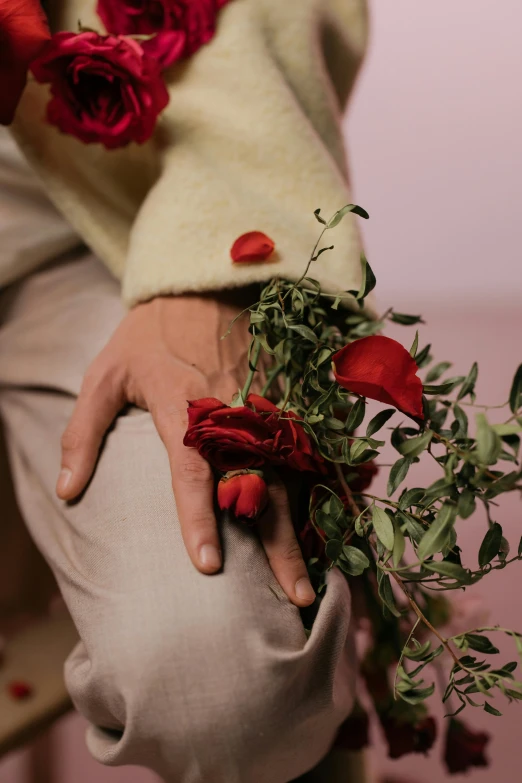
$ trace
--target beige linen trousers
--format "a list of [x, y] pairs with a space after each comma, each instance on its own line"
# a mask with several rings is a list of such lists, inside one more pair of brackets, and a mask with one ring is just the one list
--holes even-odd
[[[353, 701], [355, 669], [349, 591], [344, 577], [335, 569], [330, 574], [326, 593], [309, 639], [305, 634], [298, 609], [289, 602], [272, 573], [255, 532], [237, 524], [221, 524], [225, 563], [221, 574], [204, 576], [192, 566], [183, 544], [173, 495], [167, 454], [148, 413], [136, 409], [118, 417], [105, 442], [92, 482], [77, 502], [64, 504], [53, 492], [60, 462], [60, 437], [75, 404], [84, 373], [124, 315], [119, 286], [102, 264], [86, 250], [73, 250], [0, 291], [0, 408], [18, 500], [30, 533], [53, 570], [81, 638], [65, 664], [65, 678], [75, 706], [88, 719], [87, 744], [94, 758], [107, 765], [137, 764], [155, 771], [168, 783], [285, 783], [312, 768], [327, 752]], [[29, 221], [21, 239], [39, 243], [33, 224]], [[29, 199], [32, 212], [38, 211], [38, 198]]]

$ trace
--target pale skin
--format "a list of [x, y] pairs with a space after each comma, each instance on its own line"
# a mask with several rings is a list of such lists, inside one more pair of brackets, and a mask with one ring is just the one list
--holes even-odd
[[[219, 571], [223, 565], [218, 526], [213, 507], [215, 478], [209, 465], [196, 451], [182, 445], [187, 425], [187, 400], [214, 396], [228, 403], [244, 382], [247, 369], [246, 358], [250, 337], [242, 319], [225, 339], [220, 340], [232, 319], [248, 301], [248, 291], [234, 294], [223, 292], [214, 295], [191, 295], [159, 297], [135, 307], [125, 316], [106, 346], [88, 369], [72, 416], [62, 438], [62, 465], [56, 492], [62, 500], [73, 500], [85, 489], [95, 469], [98, 454], [105, 434], [120, 411], [129, 403], [149, 411], [167, 451], [183, 540], [192, 563], [202, 573], [210, 575]], [[269, 484], [270, 501], [268, 509], [258, 522], [259, 536], [274, 574], [290, 601], [301, 607], [311, 605], [315, 596], [292, 524], [287, 494], [283, 483], [276, 479]]]

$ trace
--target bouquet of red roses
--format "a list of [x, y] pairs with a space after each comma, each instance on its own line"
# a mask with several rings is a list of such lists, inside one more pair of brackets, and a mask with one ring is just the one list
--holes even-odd
[[[387, 320], [408, 326], [421, 322], [422, 318], [389, 310], [380, 318], [372, 318], [365, 303], [377, 280], [364, 256], [360, 290], [328, 295], [309, 273], [311, 265], [319, 262], [321, 238], [349, 212], [368, 217], [362, 208], [349, 204], [326, 222], [317, 209], [315, 216], [324, 227], [302, 277], [296, 283], [275, 277], [262, 289], [259, 300], [247, 310], [252, 338], [244, 388], [228, 403], [213, 398], [190, 401], [185, 445], [196, 448], [217, 471], [217, 504], [240, 522], [254, 524], [267, 503], [267, 476], [282, 466], [301, 476], [308, 492], [309, 515], [295, 521], [312, 582], [318, 593], [316, 609], [325, 590], [325, 574], [336, 566], [344, 572], [363, 609], [370, 640], [360, 664], [361, 678], [388, 742], [390, 755], [395, 758], [409, 752], [427, 752], [436, 737], [436, 723], [425, 706], [436, 687], [422, 678], [425, 667], [433, 664], [447, 678], [441, 695], [451, 716], [447, 723], [445, 760], [450, 773], [485, 764], [486, 735], [473, 732], [455, 716], [469, 705], [499, 716], [499, 710], [490, 703], [498, 692], [509, 700], [522, 699], [522, 684], [513, 678], [517, 662], [496, 663], [497, 650], [489, 634], [507, 633], [522, 654], [522, 635], [508, 629], [483, 625], [455, 635], [445, 635], [453, 604], [441, 597], [441, 591], [467, 590], [494, 571], [522, 559], [522, 541], [513, 557], [500, 524], [491, 518], [491, 505], [500, 494], [522, 489], [522, 473], [518, 461], [522, 423], [522, 365], [516, 371], [503, 424], [489, 424], [484, 406], [475, 406], [476, 363], [466, 376], [446, 377], [450, 362], [433, 363], [429, 346], [419, 349], [417, 333], [409, 351], [398, 342], [380, 334]], [[458, 522], [472, 515], [478, 502], [486, 508], [488, 521], [478, 557], [478, 568], [471, 568], [458, 542]], [[275, 244], [258, 231], [240, 238], [231, 252], [236, 262], [266, 259]], [[367, 744], [368, 715], [359, 703], [338, 736], [339, 743], [352, 750]], [[369, 491], [382, 448], [389, 442], [398, 455], [389, 472], [385, 498]], [[441, 476], [428, 487], [406, 485], [410, 467], [424, 458], [437, 462]], [[382, 409], [367, 422], [367, 399], [383, 403]], [[261, 394], [250, 393], [253, 380], [262, 376]], [[476, 409], [474, 433], [467, 414]], [[429, 368], [423, 381], [418, 375], [423, 368]], [[304, 619], [311, 626], [313, 612]]]

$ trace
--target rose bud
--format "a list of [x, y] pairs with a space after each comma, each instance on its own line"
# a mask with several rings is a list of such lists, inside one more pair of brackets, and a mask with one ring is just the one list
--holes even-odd
[[219, 482], [217, 492], [218, 504], [221, 510], [227, 510], [232, 512], [236, 518], [254, 522], [259, 516], [266, 506], [268, 501], [268, 493], [266, 483], [260, 474], [256, 472], [240, 471], [233, 471], [226, 474]]

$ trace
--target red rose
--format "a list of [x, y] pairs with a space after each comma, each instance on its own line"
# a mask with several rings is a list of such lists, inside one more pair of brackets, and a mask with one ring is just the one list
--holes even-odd
[[348, 481], [349, 485], [353, 492], [358, 493], [364, 492], [371, 484], [374, 477], [378, 474], [379, 470], [377, 466], [373, 460], [356, 466], [351, 466], [349, 469], [349, 473], [353, 476]]
[[417, 375], [418, 366], [407, 350], [398, 342], [385, 336], [377, 335], [356, 340], [343, 348], [332, 357], [335, 379], [341, 386], [349, 391], [393, 406], [408, 415], [423, 420], [422, 394], [423, 390], [422, 382]]
[[273, 253], [275, 246], [274, 241], [264, 233], [257, 231], [253, 231], [241, 235], [234, 243], [230, 251], [231, 257], [234, 263], [246, 263], [261, 262], [267, 260]]
[[325, 553], [325, 542], [318, 533], [311, 520], [308, 520], [302, 529], [299, 533], [300, 544], [304, 560], [307, 561], [312, 558], [316, 558], [322, 562], [328, 562]]
[[6, 125], [12, 122], [19, 101], [26, 84], [27, 70], [31, 62], [39, 53], [50, 37], [46, 19], [40, 4], [39, 0], [0, 0], [0, 124]]
[[489, 735], [483, 732], [475, 732], [469, 729], [462, 721], [452, 718], [449, 723], [446, 739], [444, 758], [445, 763], [450, 774], [464, 773], [473, 767], [487, 767], [489, 763], [484, 751], [490, 739]]
[[433, 746], [437, 732], [436, 721], [431, 717], [427, 717], [415, 723], [408, 722], [389, 715], [380, 715], [379, 719], [383, 728], [388, 744], [388, 756], [393, 759], [397, 759], [408, 753], [426, 753]]
[[357, 751], [369, 746], [369, 714], [357, 702], [352, 712], [348, 717], [341, 725], [339, 729], [334, 743], [334, 747], [350, 751]]
[[296, 470], [322, 472], [323, 459], [318, 453], [301, 423], [299, 416], [292, 411], [282, 411], [267, 399], [255, 394], [249, 394], [247, 404], [254, 406], [255, 410], [267, 414], [266, 422], [278, 430], [277, 444], [277, 453], [280, 461]]
[[52, 98], [47, 107], [47, 120], [65, 133], [71, 134], [85, 143], [102, 143], [108, 150], [125, 146], [131, 142], [144, 143], [153, 133], [158, 115], [168, 103], [169, 96], [156, 61], [145, 53], [140, 45], [128, 37], [101, 36], [91, 31], [78, 34], [63, 32], [54, 35], [40, 56], [32, 65], [32, 70], [39, 83], [50, 83]]
[[200, 454], [212, 465], [223, 472], [234, 470], [261, 467], [264, 463], [283, 464], [301, 470], [318, 470], [321, 466], [321, 458], [315, 454], [312, 443], [293, 412], [282, 413], [275, 405], [264, 398], [250, 393], [244, 406], [233, 408], [214, 398], [206, 398], [189, 402], [188, 412], [189, 424], [184, 440], [186, 446], [197, 448]]
[[255, 412], [248, 406], [232, 408], [213, 398], [208, 398], [189, 402], [188, 412], [189, 424], [184, 440], [186, 446], [197, 448], [200, 454], [214, 467], [224, 472], [231, 470], [260, 467], [274, 454], [275, 446], [276, 432], [262, 415]]
[[[97, 11], [108, 31], [118, 35], [129, 35], [158, 33], [157, 39], [163, 38], [165, 33], [177, 33], [178, 37], [174, 38], [165, 36], [164, 40], [155, 42], [163, 49], [163, 67], [169, 65], [181, 56], [190, 56], [215, 36], [217, 13], [227, 0], [98, 0]], [[169, 46], [174, 43], [177, 54], [169, 53]]]
[[248, 472], [241, 472], [225, 476], [219, 481], [217, 491], [219, 509], [231, 511], [236, 518], [253, 521], [257, 519], [268, 503], [268, 493], [265, 481], [258, 473]]

